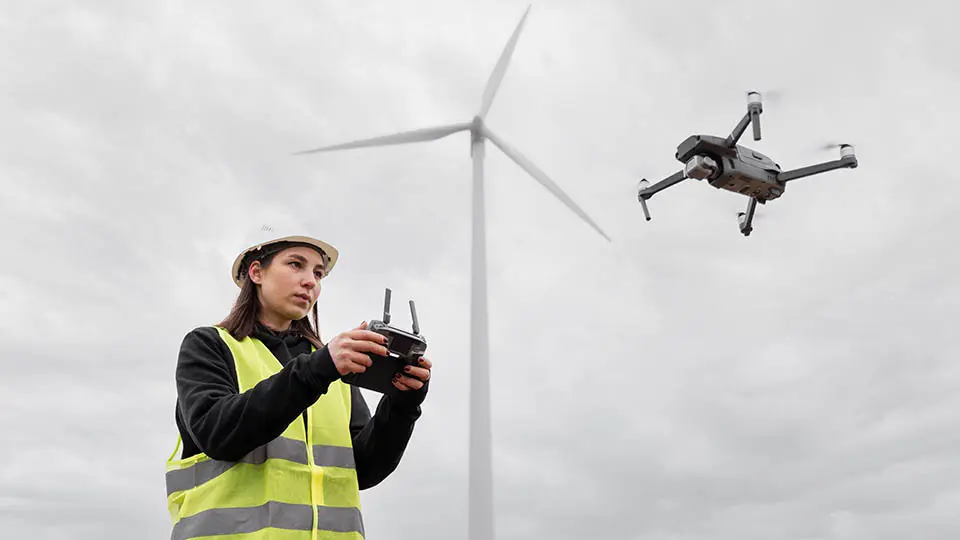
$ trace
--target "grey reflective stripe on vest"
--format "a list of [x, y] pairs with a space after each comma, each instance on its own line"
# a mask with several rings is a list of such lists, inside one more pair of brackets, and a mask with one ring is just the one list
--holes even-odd
[[[256, 532], [268, 527], [288, 530], [311, 531], [314, 515], [312, 506], [274, 502], [270, 502], [261, 506], [244, 508], [222, 508], [207, 510], [182, 519], [174, 526], [171, 540], [187, 540], [198, 537]], [[364, 536], [364, 530], [361, 513], [357, 508], [325, 507], [316, 507], [318, 514], [318, 529], [337, 532], [356, 532]]]
[[329, 446], [321, 445], [313, 445], [313, 451], [314, 461], [316, 465], [324, 467], [355, 468], [354, 454], [352, 447]]
[[[281, 459], [305, 465], [308, 463], [304, 442], [282, 437], [278, 438], [252, 451], [237, 462], [214, 460], [205, 460], [183, 469], [168, 471], [166, 475], [167, 496], [175, 492], [194, 488], [222, 474], [239, 463], [262, 464], [268, 459]], [[314, 445], [313, 450], [314, 460], [317, 465], [334, 467], [355, 468], [352, 448], [320, 445]]]
[[265, 463], [267, 459], [281, 459], [303, 464], [307, 464], [306, 446], [304, 442], [282, 437], [278, 437], [272, 441], [253, 450], [238, 461], [205, 460], [183, 469], [168, 471], [166, 475], [167, 495], [198, 486], [222, 474], [239, 463], [258, 464]]
[[346, 533], [355, 532], [365, 535], [361, 511], [357, 508], [353, 507], [329, 507], [321, 506], [317, 507], [318, 513], [318, 529], [320, 530]]

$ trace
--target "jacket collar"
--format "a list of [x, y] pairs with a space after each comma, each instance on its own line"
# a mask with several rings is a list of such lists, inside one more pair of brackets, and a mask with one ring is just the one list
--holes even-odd
[[282, 331], [277, 331], [269, 328], [258, 321], [254, 324], [253, 336], [269, 346], [282, 342], [289, 346], [295, 345], [305, 339], [301, 332], [292, 328]]

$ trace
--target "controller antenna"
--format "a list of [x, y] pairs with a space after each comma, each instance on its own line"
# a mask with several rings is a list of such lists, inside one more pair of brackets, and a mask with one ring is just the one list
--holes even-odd
[[390, 311], [391, 289], [386, 287], [385, 291], [385, 295], [383, 313], [383, 322], [388, 325], [390, 321]]
[[414, 301], [410, 299], [409, 304], [411, 313], [412, 321], [412, 331], [414, 335], [419, 335], [419, 325], [416, 311]]

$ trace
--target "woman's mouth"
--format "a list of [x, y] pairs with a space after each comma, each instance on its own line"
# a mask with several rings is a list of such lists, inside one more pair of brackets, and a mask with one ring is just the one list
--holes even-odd
[[309, 304], [310, 302], [310, 298], [308, 295], [300, 293], [295, 295], [295, 298], [297, 298], [304, 301], [305, 303]]

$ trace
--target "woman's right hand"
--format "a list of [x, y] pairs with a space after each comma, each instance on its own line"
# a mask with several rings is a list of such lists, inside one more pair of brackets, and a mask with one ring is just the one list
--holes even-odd
[[366, 330], [367, 324], [364, 320], [362, 324], [352, 330], [338, 334], [329, 342], [327, 346], [334, 363], [341, 376], [351, 373], [362, 373], [372, 364], [372, 360], [367, 353], [382, 356], [388, 356], [388, 351], [384, 345], [387, 341], [385, 336], [372, 331]]

